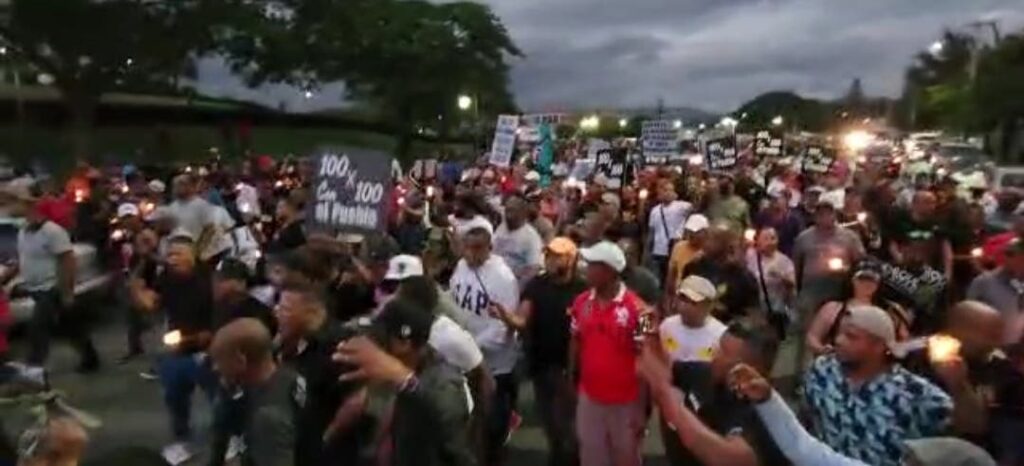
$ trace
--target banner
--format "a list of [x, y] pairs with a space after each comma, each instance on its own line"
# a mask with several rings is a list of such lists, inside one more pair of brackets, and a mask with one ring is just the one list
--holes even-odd
[[674, 122], [669, 120], [649, 120], [643, 122], [641, 130], [642, 148], [643, 156], [647, 164], [661, 164], [665, 163], [673, 156], [678, 154], [678, 141], [679, 131], [674, 126]]
[[492, 145], [489, 161], [492, 165], [503, 167], [509, 167], [515, 147], [516, 134], [519, 124], [519, 119], [518, 115], [500, 115], [497, 121], [494, 139]]
[[737, 163], [737, 156], [735, 139], [732, 135], [707, 139], [705, 143], [705, 152], [704, 157], [709, 171], [718, 172], [731, 170]]
[[826, 173], [830, 170], [836, 159], [834, 150], [824, 147], [815, 145], [811, 145], [806, 148], [803, 158], [802, 167], [802, 171], [806, 173]]
[[595, 177], [601, 175], [607, 180], [605, 187], [611, 189], [620, 189], [624, 184], [626, 175], [627, 155], [626, 150], [621, 148], [613, 149], [602, 149], [597, 153], [595, 165]]
[[784, 137], [782, 131], [775, 129], [760, 130], [755, 134], [754, 143], [754, 153], [760, 157], [782, 157], [784, 154]]
[[551, 168], [554, 158], [553, 132], [550, 123], [542, 123], [539, 129], [540, 135], [540, 140], [538, 160], [538, 171], [541, 177], [540, 182], [540, 187], [546, 187], [550, 184], [551, 178]]
[[379, 152], [360, 150], [347, 150], [336, 148], [323, 148], [314, 152], [316, 171], [312, 184], [315, 188], [311, 191], [306, 210], [306, 231], [333, 234], [344, 232], [367, 233], [386, 230], [388, 211], [392, 197], [391, 157]]

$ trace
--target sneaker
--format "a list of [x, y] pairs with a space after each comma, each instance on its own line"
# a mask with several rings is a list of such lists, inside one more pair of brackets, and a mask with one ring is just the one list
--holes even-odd
[[186, 442], [175, 442], [163, 448], [162, 452], [162, 456], [166, 462], [173, 466], [179, 465], [191, 459], [195, 454]]
[[508, 433], [505, 440], [506, 446], [510, 441], [513, 434], [521, 427], [523, 420], [517, 411], [512, 411], [510, 417], [508, 429]]
[[225, 461], [230, 461], [238, 457], [245, 451], [245, 447], [241, 437], [237, 436], [233, 436], [229, 439], [229, 443], [225, 455]]
[[151, 381], [155, 381], [159, 379], [159, 375], [154, 368], [151, 367], [147, 369], [139, 372], [139, 376], [144, 380]]

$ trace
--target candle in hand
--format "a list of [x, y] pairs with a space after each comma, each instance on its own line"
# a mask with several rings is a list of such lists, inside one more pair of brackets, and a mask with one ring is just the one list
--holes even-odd
[[163, 336], [163, 341], [166, 346], [176, 346], [180, 344], [182, 340], [182, 333], [178, 330], [174, 330], [167, 333]]
[[947, 335], [934, 335], [928, 338], [928, 345], [929, 357], [932, 361], [939, 362], [949, 361], [959, 354], [961, 342], [955, 338]]

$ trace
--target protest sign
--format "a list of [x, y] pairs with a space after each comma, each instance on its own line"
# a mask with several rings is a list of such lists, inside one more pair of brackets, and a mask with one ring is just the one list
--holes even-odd
[[731, 134], [726, 136], [706, 139], [705, 144], [705, 152], [704, 157], [710, 172], [719, 172], [731, 170], [737, 163], [737, 157], [735, 139]]
[[546, 187], [550, 184], [552, 172], [551, 166], [554, 160], [553, 132], [550, 124], [546, 123], [542, 123], [539, 128], [540, 136], [539, 153], [537, 159], [537, 169], [541, 177], [540, 184], [541, 187]]
[[651, 120], [642, 122], [641, 136], [643, 156], [647, 164], [659, 164], [667, 162], [671, 156], [679, 155], [678, 140], [678, 135], [679, 131], [674, 127], [674, 122], [667, 120]]
[[881, 272], [881, 290], [882, 296], [902, 306], [912, 313], [915, 318], [923, 314], [934, 312], [936, 307], [944, 293], [947, 284], [944, 275], [939, 271], [927, 266], [923, 266], [918, 270], [912, 270], [900, 265], [890, 263], [869, 255], [862, 262], [871, 264]]
[[385, 230], [387, 224], [388, 210], [391, 202], [392, 180], [391, 172], [392, 158], [384, 153], [353, 149], [323, 148], [315, 151], [316, 169], [306, 213], [307, 231], [334, 234], [342, 232], [366, 233]]
[[625, 181], [626, 171], [627, 153], [625, 149], [618, 148], [614, 149], [609, 148], [599, 151], [596, 156], [595, 167], [595, 177], [602, 176], [606, 179], [605, 187], [611, 189], [620, 189], [623, 185]]
[[587, 154], [587, 158], [596, 160], [597, 154], [601, 151], [606, 150], [611, 148], [611, 143], [604, 140], [595, 138], [588, 139]]
[[494, 139], [492, 145], [489, 161], [492, 165], [503, 167], [509, 166], [515, 146], [516, 134], [519, 124], [519, 117], [516, 115], [500, 115], [497, 121]]
[[836, 159], [834, 150], [824, 147], [815, 145], [811, 145], [806, 148], [803, 159], [802, 166], [802, 171], [806, 173], [826, 173], [830, 170]]
[[774, 129], [766, 129], [757, 131], [754, 140], [754, 148], [755, 154], [761, 157], [782, 157], [784, 148], [784, 139], [781, 131]]

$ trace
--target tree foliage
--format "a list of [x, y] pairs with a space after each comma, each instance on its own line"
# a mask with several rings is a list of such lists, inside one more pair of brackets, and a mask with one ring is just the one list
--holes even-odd
[[176, 90], [180, 78], [194, 75], [194, 57], [215, 43], [216, 24], [230, 9], [225, 2], [213, 0], [12, 0], [9, 9], [9, 20], [0, 26], [0, 41], [16, 59], [24, 62], [41, 74], [50, 78], [66, 104], [73, 123], [73, 149], [78, 157], [88, 157], [88, 137], [96, 107], [103, 94], [120, 89], [159, 91]]
[[[522, 55], [500, 21], [487, 6], [472, 2], [433, 3], [421, 0], [285, 0], [266, 7], [285, 13], [250, 20], [257, 26], [244, 28], [255, 34], [235, 39], [229, 51], [235, 69], [247, 75], [252, 82], [283, 81], [314, 86], [318, 83], [341, 81], [347, 86], [349, 96], [375, 104], [400, 135], [407, 136], [418, 127], [430, 127], [443, 135], [460, 123], [514, 109], [514, 102], [508, 90], [509, 57]], [[461, 112], [456, 106], [458, 95], [469, 95], [475, 102], [470, 112]]]

